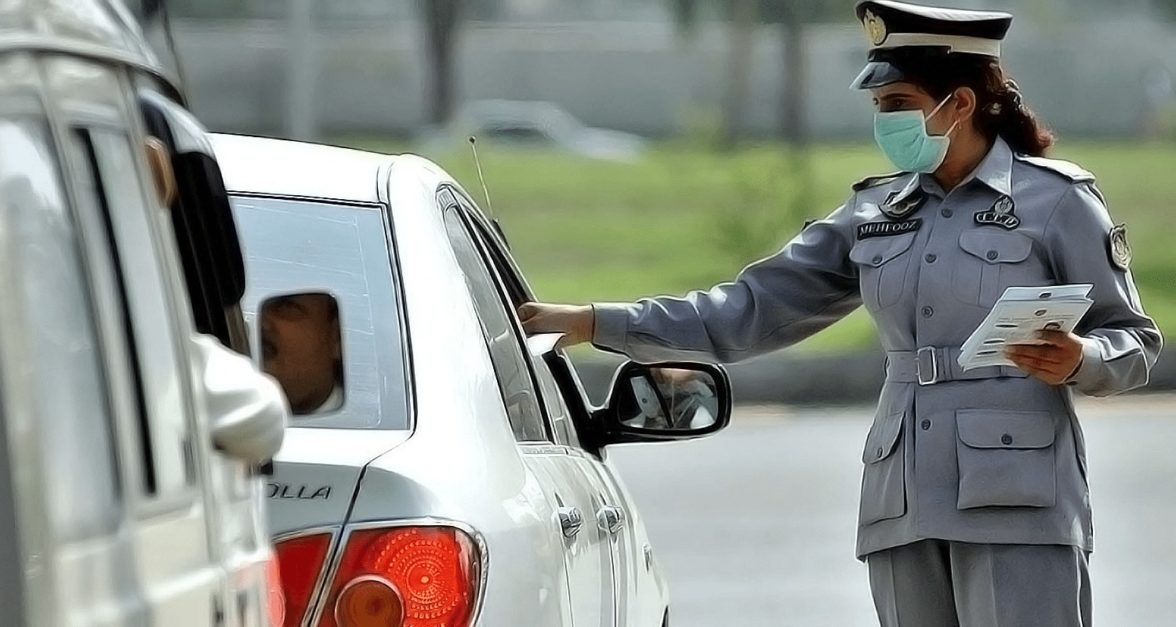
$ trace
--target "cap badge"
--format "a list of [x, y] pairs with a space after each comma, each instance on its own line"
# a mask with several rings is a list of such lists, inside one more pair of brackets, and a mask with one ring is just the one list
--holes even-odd
[[879, 46], [887, 39], [888, 35], [887, 26], [881, 18], [871, 11], [867, 10], [864, 14], [863, 19], [863, 23], [867, 34], [871, 42], [875, 46]]

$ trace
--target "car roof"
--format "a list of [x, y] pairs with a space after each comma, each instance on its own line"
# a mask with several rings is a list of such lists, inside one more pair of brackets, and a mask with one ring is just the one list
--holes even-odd
[[210, 134], [228, 191], [280, 196], [331, 199], [351, 202], [380, 203], [379, 189], [382, 171], [399, 157], [320, 144], [240, 135]]
[[0, 52], [20, 50], [38, 50], [79, 54], [134, 65], [162, 76], [163, 71], [156, 57], [149, 47], [136, 20], [127, 7], [118, 0], [6, 0], [0, 3]]

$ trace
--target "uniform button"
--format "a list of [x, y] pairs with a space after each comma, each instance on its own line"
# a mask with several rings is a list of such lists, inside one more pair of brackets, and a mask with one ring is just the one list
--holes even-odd
[[1007, 446], [1013, 444], [1013, 438], [1010, 434], [1006, 434], [1002, 435], [1001, 440], [1002, 444]]
[[921, 423], [921, 428], [925, 431], [929, 430], [930, 429], [932, 424], [930, 420], [928, 419], [924, 419]]
[[883, 258], [882, 255], [875, 255], [872, 260], [874, 264], [879, 264], [881, 263]]
[[876, 452], [876, 456], [879, 460], [883, 457], [884, 449], [880, 447], [879, 447]]
[[993, 250], [989, 250], [986, 254], [986, 258], [989, 260], [995, 260], [999, 257], [997, 251]]
[[952, 209], [948, 208], [943, 208], [941, 211], [941, 215], [945, 218], [950, 218], [952, 217], [954, 213]]
[[926, 262], [929, 263], [933, 263], [936, 261], [937, 257], [936, 255], [932, 253], [928, 253], [925, 257]]
[[922, 309], [922, 316], [925, 318], [931, 318], [934, 314], [934, 309], [929, 306], [924, 306]]

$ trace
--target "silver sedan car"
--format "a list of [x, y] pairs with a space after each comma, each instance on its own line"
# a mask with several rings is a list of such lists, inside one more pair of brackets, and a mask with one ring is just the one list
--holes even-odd
[[412, 156], [388, 156], [319, 145], [222, 135], [214, 139], [245, 250], [248, 290], [243, 301], [260, 364], [281, 383], [295, 415], [268, 487], [269, 517], [280, 563], [286, 626], [381, 627], [503, 626], [656, 627], [669, 624], [669, 595], [636, 504], [608, 458], [608, 445], [668, 441], [709, 436], [729, 424], [731, 400], [727, 374], [719, 367], [694, 364], [622, 365], [605, 407], [591, 407], [574, 369], [551, 336], [524, 337], [514, 311], [533, 297], [497, 228], [452, 178], [431, 162]]

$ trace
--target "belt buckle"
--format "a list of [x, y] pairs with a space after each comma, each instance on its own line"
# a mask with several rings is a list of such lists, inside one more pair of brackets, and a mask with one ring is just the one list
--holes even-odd
[[916, 370], [918, 383], [922, 386], [931, 385], [940, 382], [940, 373], [938, 361], [934, 347], [921, 347], [916, 354]]

